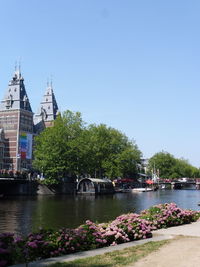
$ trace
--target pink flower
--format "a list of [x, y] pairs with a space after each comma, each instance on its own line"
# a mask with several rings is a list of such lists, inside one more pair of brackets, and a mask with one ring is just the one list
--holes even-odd
[[32, 241], [34, 242], [28, 242], [27, 245], [32, 248], [38, 248], [37, 244], [35, 243], [37, 242]]

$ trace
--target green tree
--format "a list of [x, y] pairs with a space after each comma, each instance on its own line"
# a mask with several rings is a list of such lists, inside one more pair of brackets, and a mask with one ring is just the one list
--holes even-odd
[[74, 113], [68, 110], [62, 115], [58, 116], [55, 122], [53, 127], [46, 128], [40, 135], [35, 137], [35, 148], [34, 155], [35, 159], [33, 163], [35, 168], [42, 172], [50, 179], [57, 179], [61, 177], [72, 176], [76, 175], [78, 171], [79, 163], [78, 165], [79, 156], [79, 152], [77, 144], [78, 139], [80, 138], [84, 129], [84, 124], [82, 120], [81, 115], [79, 112]]
[[129, 176], [137, 174], [137, 163], [139, 163], [141, 158], [141, 153], [138, 148], [134, 141], [129, 141], [127, 137], [119, 131], [113, 128], [107, 126], [103, 124], [97, 125], [89, 125], [88, 131], [88, 135], [90, 140], [88, 144], [88, 151], [89, 149], [88, 158], [90, 163], [89, 166], [89, 172], [91, 176], [99, 177], [106, 176], [110, 178], [114, 178], [120, 176]]
[[155, 167], [155, 169], [159, 169], [160, 177], [163, 178], [171, 178], [171, 179], [184, 177], [193, 178], [198, 177], [200, 173], [198, 168], [197, 168], [193, 166], [186, 160], [182, 158], [180, 159], [175, 158], [174, 156], [167, 152], [161, 152], [157, 153], [149, 160], [148, 169], [148, 170], [150, 174]]
[[176, 159], [176, 161], [175, 165], [172, 169], [172, 173], [170, 177], [171, 178], [189, 177], [192, 177], [192, 167], [188, 162], [187, 160], [183, 159]]
[[156, 169], [156, 170], [160, 170], [159, 171], [160, 178], [171, 178], [172, 170], [176, 163], [176, 158], [175, 160], [174, 156], [167, 152], [162, 151], [162, 152], [157, 153], [152, 157], [149, 159], [148, 168], [148, 172], [151, 173]]
[[60, 115], [55, 121], [54, 126], [46, 129], [38, 136], [35, 139], [34, 165], [39, 171], [44, 173], [51, 182], [63, 177], [76, 177], [80, 176], [105, 177], [114, 178], [120, 176], [134, 177], [137, 173], [137, 165], [140, 161], [141, 153], [134, 141], [130, 141], [126, 136], [119, 131], [103, 124], [97, 125], [91, 124], [87, 128], [82, 120], [80, 112], [74, 113], [68, 110], [62, 116]]

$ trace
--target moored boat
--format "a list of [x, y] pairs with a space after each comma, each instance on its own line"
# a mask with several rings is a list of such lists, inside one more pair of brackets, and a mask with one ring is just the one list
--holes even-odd
[[126, 189], [122, 189], [122, 190], [123, 193], [127, 193], [132, 192], [132, 191], [131, 187], [130, 189], [128, 188]]
[[159, 186], [159, 189], [163, 190], [166, 189], [166, 185], [164, 184], [163, 184]]
[[127, 188], [128, 189], [120, 188], [115, 188], [115, 193], [127, 193], [132, 192], [132, 189], [130, 188], [131, 189]]
[[133, 187], [132, 192], [145, 192], [154, 191], [154, 189], [149, 187], [145, 187], [147, 188], [134, 188]]

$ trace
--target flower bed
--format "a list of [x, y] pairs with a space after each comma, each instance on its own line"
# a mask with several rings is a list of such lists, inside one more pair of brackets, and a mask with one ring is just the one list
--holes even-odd
[[110, 245], [114, 245], [122, 243], [140, 239], [144, 239], [152, 236], [151, 231], [150, 223], [146, 220], [141, 218], [138, 214], [130, 213], [129, 214], [125, 214], [118, 217], [104, 228], [104, 232], [103, 235], [106, 239], [108, 244]]
[[184, 210], [180, 208], [174, 203], [164, 203], [166, 204], [162, 204], [156, 205], [148, 209], [143, 211], [140, 213], [140, 217], [149, 221], [151, 226], [151, 229], [154, 230], [162, 228], [166, 228], [168, 227], [180, 225], [190, 223], [195, 221], [200, 217], [200, 213], [195, 211], [189, 210]]
[[21, 263], [28, 262], [45, 258], [58, 256], [80, 251], [83, 251], [122, 243], [140, 239], [148, 238], [152, 236], [151, 231], [156, 229], [193, 222], [197, 220], [200, 216], [199, 212], [188, 210], [183, 210], [179, 208], [173, 203], [169, 204], [162, 204], [154, 206], [138, 214], [132, 213], [122, 215], [117, 217], [116, 219], [109, 223], [97, 224], [89, 220], [84, 224], [75, 229], [70, 229], [64, 228], [57, 231], [40, 229], [37, 233], [31, 233], [26, 237], [18, 237], [10, 233], [6, 233], [0, 234], [0, 267], [2, 267], [17, 263]]

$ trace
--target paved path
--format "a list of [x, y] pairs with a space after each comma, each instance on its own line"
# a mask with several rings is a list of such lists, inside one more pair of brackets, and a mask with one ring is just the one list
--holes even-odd
[[171, 227], [166, 229], [161, 229], [153, 232], [153, 235], [157, 234], [162, 235], [180, 235], [189, 236], [200, 237], [200, 220], [197, 220], [199, 221], [189, 224], [187, 224], [175, 227]]
[[161, 229], [153, 232], [154, 236], [158, 235], [165, 236], [169, 235], [174, 236], [181, 236], [181, 238], [178, 238], [167, 244], [163, 246], [157, 251], [152, 253], [133, 264], [128, 267], [199, 267], [200, 265], [200, 220], [194, 223], [165, 229]]
[[[200, 220], [194, 223], [165, 229], [161, 229], [153, 232], [153, 238], [125, 243], [120, 245], [93, 250], [82, 252], [72, 254], [64, 256], [51, 258], [41, 261], [29, 263], [28, 267], [39, 267], [46, 266], [58, 262], [64, 262], [71, 261], [77, 259], [89, 257], [99, 255], [116, 250], [125, 249], [123, 248], [134, 246], [145, 243], [151, 241], [158, 241], [162, 240], [171, 239], [175, 236], [181, 235], [188, 238], [182, 238], [175, 240], [169, 244], [166, 245], [156, 252], [152, 253], [143, 259], [139, 261], [130, 267], [146, 267], [144, 266], [153, 267], [174, 267], [172, 266], [181, 267], [200, 267]], [[17, 265], [13, 265], [13, 267], [24, 267], [26, 264], [19, 264]], [[183, 258], [182, 263], [186, 265], [180, 265]], [[193, 257], [193, 263], [191, 260]], [[194, 265], [189, 265], [191, 263]]]
[[174, 240], [168, 244], [161, 247], [159, 250], [152, 253], [133, 264], [126, 267], [199, 267], [200, 265], [200, 238], [192, 237], [183, 237]]

